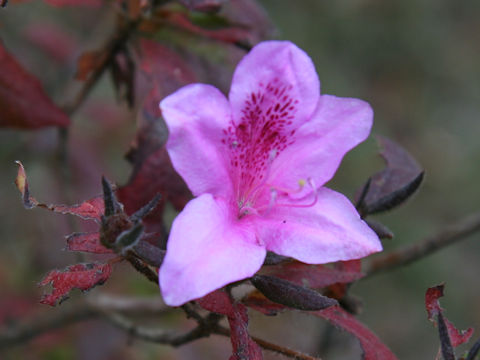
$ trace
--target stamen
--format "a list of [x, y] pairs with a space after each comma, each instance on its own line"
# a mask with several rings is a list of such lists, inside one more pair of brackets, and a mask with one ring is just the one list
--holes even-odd
[[267, 185], [282, 193], [289, 194], [295, 194], [300, 193], [303, 189], [307, 181], [303, 179], [300, 179], [298, 182], [299, 187], [295, 190], [291, 189], [278, 187], [274, 187], [273, 185]]
[[[270, 211], [274, 207], [290, 207], [305, 208], [314, 206], [318, 200], [318, 191], [313, 180], [310, 177], [307, 181], [308, 185], [312, 188], [314, 196], [313, 201], [307, 204], [295, 203], [277, 203], [278, 193], [277, 188], [271, 188], [271, 195], [269, 205], [257, 208], [257, 212], [265, 210]], [[299, 201], [302, 199], [294, 200], [292, 199], [291, 201]], [[303, 181], [299, 181], [300, 186]]]
[[311, 207], [315, 205], [317, 203], [318, 199], [318, 192], [314, 182], [310, 177], [307, 181], [310, 186], [313, 190], [314, 198], [312, 202], [308, 204], [302, 204], [282, 203], [278, 203], [274, 205], [276, 206], [289, 207], [295, 207], [302, 208]]

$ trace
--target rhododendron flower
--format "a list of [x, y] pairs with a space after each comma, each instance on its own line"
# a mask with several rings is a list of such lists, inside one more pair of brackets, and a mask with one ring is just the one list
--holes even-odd
[[313, 64], [307, 54], [290, 42], [268, 41], [255, 46], [240, 62], [234, 74], [228, 100], [217, 88], [203, 84], [192, 84], [182, 88], [162, 101], [160, 107], [170, 132], [167, 147], [173, 165], [195, 196], [173, 222], [167, 245], [167, 253], [159, 272], [160, 286], [166, 303], [175, 306], [200, 297], [229, 283], [250, 277], [261, 268], [267, 250], [311, 264], [316, 264], [360, 258], [382, 249], [379, 239], [360, 217], [346, 197], [323, 186], [334, 174], [344, 154], [365, 139], [370, 131], [373, 115], [370, 106], [362, 100], [320, 94], [320, 83]]

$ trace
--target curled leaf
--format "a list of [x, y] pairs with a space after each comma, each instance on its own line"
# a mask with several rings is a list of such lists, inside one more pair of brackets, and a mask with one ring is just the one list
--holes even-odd
[[19, 167], [15, 181], [15, 185], [21, 194], [25, 208], [30, 209], [36, 207], [40, 207], [57, 213], [74, 215], [84, 219], [91, 219], [99, 222], [104, 212], [103, 197], [95, 197], [80, 204], [71, 206], [65, 205], [46, 204], [38, 202], [34, 197], [30, 195], [29, 187], [25, 169], [20, 161], [16, 161], [16, 163]]
[[378, 136], [377, 139], [382, 149], [380, 153], [386, 163], [386, 168], [371, 177], [359, 192], [357, 199], [357, 208], [360, 214], [364, 217], [370, 214], [386, 211], [398, 206], [410, 197], [419, 187], [423, 179], [424, 173], [417, 161], [404, 149], [399, 145], [387, 138]]
[[338, 304], [336, 300], [324, 296], [315, 291], [305, 287], [297, 285], [288, 281], [274, 277], [261, 275], [256, 275], [250, 279], [254, 286], [271, 301], [290, 307], [302, 310], [306, 310], [310, 311], [323, 309]]
[[51, 284], [53, 288], [52, 292], [49, 294], [45, 294], [40, 301], [43, 304], [54, 306], [58, 303], [60, 303], [68, 298], [68, 294], [71, 290], [76, 288], [85, 291], [89, 290], [94, 287], [102, 284], [110, 277], [112, 270], [111, 264], [91, 263], [85, 264], [78, 264], [68, 267], [62, 271], [56, 270], [49, 272], [43, 280], [38, 284], [41, 286]]

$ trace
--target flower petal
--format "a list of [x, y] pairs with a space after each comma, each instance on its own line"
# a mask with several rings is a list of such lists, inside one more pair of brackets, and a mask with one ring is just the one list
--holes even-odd
[[221, 196], [227, 196], [231, 190], [231, 182], [226, 166], [225, 154], [219, 150], [222, 145], [223, 130], [227, 127], [231, 120], [230, 108], [227, 100], [223, 94], [213, 86], [202, 84], [192, 84], [184, 87], [161, 101], [160, 107], [169, 130], [169, 136], [167, 144], [167, 149], [175, 169], [183, 178], [192, 192], [196, 196], [205, 193]]
[[221, 199], [215, 199], [209, 194], [204, 194], [188, 203], [184, 210], [178, 215], [173, 224], [167, 246], [167, 253], [159, 272], [160, 285], [165, 302], [169, 305], [177, 306], [194, 299], [199, 298], [229, 283], [250, 277], [262, 266], [266, 253], [265, 248], [259, 245], [256, 240], [252, 225], [247, 221], [240, 221], [236, 220], [228, 204]]
[[359, 216], [355, 209], [348, 199], [341, 194], [326, 188], [320, 188], [317, 194], [317, 201], [314, 206], [305, 208], [276, 206], [261, 217], [256, 218], [256, 230], [259, 240], [264, 242], [267, 249], [280, 255], [289, 256], [306, 263], [315, 264], [346, 260], [357, 259], [382, 250], [381, 244], [377, 236]]
[[[305, 52], [289, 41], [265, 41], [256, 46], [241, 61], [236, 68], [233, 78], [229, 98], [232, 108], [234, 122], [238, 125], [244, 115], [248, 102], [252, 102], [252, 94], [258, 97], [253, 101], [260, 106], [264, 117], [268, 107], [277, 105], [281, 108], [292, 99], [291, 103], [277, 115], [288, 112], [294, 115], [292, 127], [297, 127], [308, 119], [315, 109], [320, 93], [320, 83], [313, 62]], [[255, 101], [263, 97], [265, 101]], [[286, 111], [292, 106], [296, 109]]]
[[[295, 136], [296, 141], [279, 154], [272, 165], [270, 176], [270, 181], [275, 187], [293, 189], [297, 188], [300, 180], [312, 179], [318, 188], [331, 179], [338, 167], [344, 155], [350, 150], [368, 137], [373, 121], [373, 112], [369, 104], [359, 99], [347, 98], [341, 98], [329, 95], [322, 95], [317, 108], [311, 120], [299, 128]], [[306, 188], [301, 194], [305, 195], [307, 190], [312, 191]], [[299, 192], [296, 197], [301, 197]]]

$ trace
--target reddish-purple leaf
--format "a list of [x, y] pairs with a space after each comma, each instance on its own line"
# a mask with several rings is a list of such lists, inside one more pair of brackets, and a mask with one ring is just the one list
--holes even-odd
[[337, 283], [350, 283], [359, 279], [364, 276], [360, 269], [352, 269], [348, 268], [344, 269], [322, 265], [310, 265], [294, 261], [285, 263], [272, 267], [265, 268], [264, 274], [278, 277], [292, 282], [298, 285], [304, 285], [316, 289], [325, 287]]
[[[437, 316], [444, 311], [440, 306], [438, 299], [444, 295], [444, 285], [443, 284], [427, 289], [425, 296], [425, 303], [428, 316], [428, 319], [434, 322], [436, 316]], [[473, 334], [474, 330], [473, 328], [469, 328], [466, 330], [458, 330], [447, 318], [443, 316], [443, 319], [448, 331], [452, 346], [456, 347], [464, 343], [468, 342]]]
[[43, 296], [40, 302], [49, 305], [54, 306], [58, 303], [63, 301], [68, 298], [68, 294], [71, 290], [76, 288], [85, 291], [89, 290], [94, 287], [102, 284], [110, 277], [112, 270], [111, 264], [91, 263], [89, 264], [78, 264], [68, 267], [63, 271], [56, 270], [49, 272], [43, 280], [38, 284], [41, 286], [51, 284], [53, 288], [52, 292]]
[[[325, 309], [308, 313], [325, 319], [341, 330], [345, 330], [353, 335], [359, 340], [364, 353], [364, 360], [397, 360], [394, 354], [381, 342], [379, 338], [353, 316], [348, 313], [338, 306], [332, 306]], [[283, 305], [276, 304], [266, 298], [257, 292], [253, 292], [243, 299], [242, 303], [255, 310], [267, 315], [273, 315], [286, 309]]]
[[28, 209], [39, 207], [47, 209], [51, 211], [63, 214], [71, 214], [86, 219], [92, 219], [99, 222], [104, 211], [104, 202], [102, 197], [95, 197], [80, 204], [71, 206], [65, 205], [46, 204], [38, 202], [34, 197], [30, 195], [27, 177], [24, 167], [20, 161], [16, 161], [17, 165], [19, 166], [15, 183], [22, 196], [24, 206]]
[[377, 136], [377, 139], [382, 149], [380, 154], [384, 159], [386, 163], [386, 168], [372, 176], [369, 181], [360, 192], [363, 195], [358, 195], [357, 207], [363, 216], [370, 214], [388, 210], [401, 204], [416, 191], [423, 179], [423, 170], [417, 162], [404, 148], [392, 141], [384, 137]]
[[56, 126], [65, 127], [69, 125], [69, 119], [65, 113], [56, 106], [46, 94], [40, 82], [31, 74], [24, 69], [13, 56], [8, 53], [0, 41], [0, 127], [7, 127], [27, 129], [35, 129], [50, 126]]
[[251, 339], [248, 333], [248, 319], [247, 310], [245, 306], [239, 303], [233, 303], [228, 294], [221, 290], [217, 290], [196, 301], [200, 306], [209, 311], [221, 314], [226, 315], [228, 319], [231, 331], [231, 338], [233, 353], [229, 360], [259, 360], [263, 359], [260, 347]]
[[91, 253], [102, 254], [109, 254], [113, 253], [113, 251], [103, 246], [100, 241], [100, 234], [97, 232], [93, 233], [74, 233], [68, 236], [67, 237], [67, 250], [72, 251], [79, 251]]
[[390, 351], [386, 345], [382, 343], [380, 339], [364, 325], [359, 322], [356, 318], [348, 313], [338, 306], [334, 306], [329, 308], [312, 313], [314, 315], [325, 319], [338, 328], [346, 331], [355, 336], [359, 341], [364, 353], [364, 360], [397, 360], [396, 356]]

